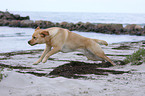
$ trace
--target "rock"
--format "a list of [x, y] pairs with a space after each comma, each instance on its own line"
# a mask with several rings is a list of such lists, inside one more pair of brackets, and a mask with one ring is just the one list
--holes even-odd
[[56, 26], [59, 27], [66, 28], [70, 30], [75, 30], [76, 28], [74, 23], [62, 22], [60, 23], [56, 23]]
[[20, 27], [32, 27], [34, 23], [32, 20], [24, 20], [20, 21]]
[[81, 22], [79, 22], [75, 24], [76, 30], [80, 31], [84, 31], [85, 29], [85, 23]]
[[129, 25], [128, 25], [124, 28], [128, 31], [137, 31], [142, 29], [143, 28], [139, 25], [133, 24]]
[[0, 11], [0, 19], [7, 20], [29, 20], [31, 18], [29, 16], [23, 17], [21, 17], [21, 16], [17, 14], [15, 15], [8, 12], [4, 12]]
[[0, 26], [8, 26], [10, 22], [11, 21], [7, 20], [0, 19]]
[[134, 29], [137, 30], [141, 30], [142, 28], [142, 26], [138, 25], [136, 25]]
[[113, 28], [117, 31], [121, 31], [123, 29], [123, 25], [121, 24], [111, 24], [112, 29]]
[[28, 16], [24, 17], [19, 17], [21, 18], [17, 20], [30, 20], [30, 17]]
[[35, 28], [39, 26], [40, 28], [44, 28], [53, 27], [55, 26], [55, 24], [49, 21], [47, 21], [37, 20], [36, 22], [35, 20], [34, 26]]
[[93, 31], [96, 32], [97, 30], [95, 29], [97, 29], [95, 24], [89, 23], [91, 22], [86, 22], [84, 25], [84, 31], [89, 32], [89, 31]]
[[46, 27], [45, 25], [46, 28], [53, 27], [56, 25], [50, 21], [45, 21]]
[[56, 27], [60, 27], [60, 23], [57, 22], [55, 25]]
[[9, 27], [20, 27], [20, 20], [13, 20], [9, 23]]
[[20, 20], [20, 15], [17, 14], [15, 15], [14, 16], [16, 20]]
[[125, 28], [127, 31], [131, 31], [134, 30], [134, 29], [136, 25], [134, 24], [130, 24], [132, 25], [126, 25]]
[[2, 19], [11, 20], [15, 20], [14, 16], [13, 15], [13, 14], [8, 13], [10, 12], [5, 12], [3, 17], [2, 18]]
[[124, 28], [126, 32], [127, 31], [130, 33], [128, 34], [135, 35], [140, 35], [138, 36], [143, 35], [144, 35], [144, 32], [142, 26], [134, 24], [130, 24], [132, 25], [128, 25]]
[[45, 21], [40, 20], [36, 20], [34, 23], [35, 27], [39, 27], [38, 26], [41, 28], [43, 28], [44, 22]]
[[99, 32], [100, 31], [104, 33], [112, 33], [110, 34], [115, 33], [119, 31], [122, 31], [123, 29], [123, 25], [121, 24], [97, 24], [97, 28]]
[[3, 13], [0, 13], [0, 18], [1, 18], [5, 15]]
[[11, 23], [10, 22], [9, 20], [3, 20], [3, 26], [7, 26]]
[[75, 24], [73, 23], [69, 23], [66, 27], [70, 30], [73, 31], [71, 30], [75, 30]]
[[4, 20], [0, 19], [0, 26], [3, 26], [3, 21]]
[[66, 28], [66, 27], [68, 24], [68, 22], [61, 22], [60, 25], [60, 27]]
[[142, 34], [142, 32], [137, 32], [136, 35], [141, 36]]

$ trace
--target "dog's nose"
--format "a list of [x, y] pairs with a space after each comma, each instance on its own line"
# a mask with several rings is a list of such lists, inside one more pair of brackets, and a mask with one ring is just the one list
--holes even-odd
[[30, 41], [28, 41], [28, 44], [30, 44]]

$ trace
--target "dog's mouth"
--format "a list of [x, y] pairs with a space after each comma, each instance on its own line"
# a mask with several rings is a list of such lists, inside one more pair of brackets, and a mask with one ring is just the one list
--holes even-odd
[[37, 43], [31, 44], [29, 40], [28, 43], [28, 44], [32, 46], [37, 45], [35, 44], [39, 44]]
[[39, 43], [34, 43], [36, 44], [29, 44], [29, 45], [33, 46]]

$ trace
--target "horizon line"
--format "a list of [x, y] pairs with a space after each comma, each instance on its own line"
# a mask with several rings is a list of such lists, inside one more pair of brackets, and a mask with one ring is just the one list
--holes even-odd
[[58, 13], [62, 13], [60, 12], [67, 13], [109, 13], [112, 14], [110, 13], [115, 14], [145, 14], [145, 13], [139, 12], [135, 13], [137, 12], [101, 12], [97, 11], [99, 12], [91, 11], [42, 11], [38, 10], [40, 11], [32, 10], [28, 10], [30, 11], [24, 10], [11, 10], [5, 9], [7, 10], [0, 10], [0, 11], [7, 12], [5, 11], [12, 12], [50, 12], [54, 13], [52, 12], [56, 13], [54, 12]]

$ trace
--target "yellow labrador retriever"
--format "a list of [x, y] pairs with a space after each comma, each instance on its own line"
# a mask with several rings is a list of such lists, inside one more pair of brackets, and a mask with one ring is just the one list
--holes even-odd
[[[38, 44], [46, 44], [46, 47], [42, 55], [37, 62], [33, 63], [36, 64], [37, 64], [41, 62], [41, 60], [44, 64], [47, 61], [50, 56], [58, 52], [69, 52], [81, 50], [88, 59], [95, 60], [101, 60], [101, 61], [105, 60], [109, 61], [112, 65], [116, 65], [104, 54], [104, 52], [101, 48], [99, 44], [108, 45], [108, 43], [106, 41], [97, 39], [93, 39], [85, 37], [82, 36], [72, 32], [66, 29], [61, 28], [57, 27], [54, 27], [46, 29], [40, 29], [38, 26], [35, 30], [34, 34], [32, 35], [32, 39], [29, 41], [27, 42], [32, 46]], [[53, 48], [53, 49], [50, 48], [54, 47]]]

